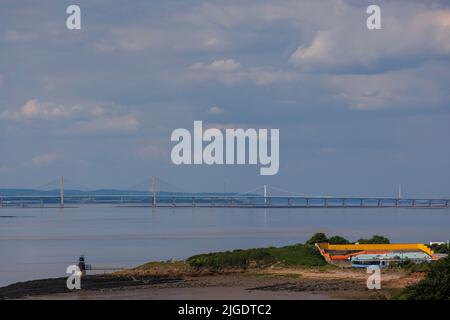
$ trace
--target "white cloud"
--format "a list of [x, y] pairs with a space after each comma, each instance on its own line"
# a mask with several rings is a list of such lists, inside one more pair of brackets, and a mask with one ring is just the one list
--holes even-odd
[[244, 67], [238, 62], [233, 59], [228, 59], [224, 60], [215, 60], [210, 63], [197, 63], [190, 65], [187, 69], [187, 74], [186, 76], [188, 81], [198, 81], [202, 82], [217, 81], [228, 85], [237, 84], [245, 81], [254, 83], [258, 85], [269, 85], [273, 83], [290, 81], [295, 79], [296, 75], [292, 73], [272, 68], [252, 67]]
[[184, 53], [187, 51], [212, 50], [223, 48], [227, 42], [220, 33], [212, 30], [206, 30], [202, 28], [192, 28], [192, 26], [188, 28], [172, 28], [163, 29], [159, 26], [150, 26], [141, 27], [127, 26], [105, 30], [106, 36], [100, 41], [96, 42], [93, 46], [94, 50], [107, 53], [116, 52], [143, 52], [151, 50], [151, 52], [169, 51], [171, 52], [176, 51]]
[[386, 5], [382, 9], [382, 30], [369, 30], [361, 25], [359, 8], [353, 8], [347, 11], [346, 18], [334, 28], [319, 30], [309, 46], [300, 46], [292, 53], [290, 60], [303, 70], [308, 71], [340, 72], [347, 73], [361, 73], [400, 69], [419, 66], [426, 61], [450, 55], [450, 10], [439, 10], [419, 12], [415, 12], [406, 17], [395, 11], [391, 14]]
[[214, 106], [212, 107], [208, 110], [209, 115], [210, 114], [224, 114], [224, 109], [218, 106]]
[[103, 117], [87, 121], [81, 121], [69, 126], [68, 128], [64, 130], [65, 133], [74, 134], [88, 134], [127, 133], [131, 133], [137, 131], [139, 126], [139, 122], [135, 117], [131, 116], [109, 116], [107, 117]]
[[83, 107], [79, 105], [69, 106], [47, 102], [41, 102], [35, 99], [32, 99], [27, 101], [24, 105], [17, 110], [7, 110], [1, 113], [0, 114], [0, 118], [19, 121], [26, 120], [53, 120], [60, 119], [83, 116], [97, 116], [101, 115], [105, 112], [101, 106], [87, 107]]
[[228, 59], [226, 60], [215, 60], [209, 64], [201, 63], [196, 63], [188, 67], [190, 68], [187, 69], [194, 71], [198, 71], [217, 72], [221, 73], [234, 71], [240, 68], [241, 67], [239, 63], [232, 59]]
[[113, 105], [106, 107], [98, 105], [75, 105], [71, 106], [49, 102], [41, 102], [35, 99], [31, 99], [22, 106], [17, 109], [12, 109], [4, 111], [0, 113], [0, 119], [2, 119], [19, 122], [49, 122], [49, 128], [55, 129], [67, 134], [79, 134], [110, 133], [128, 133], [137, 131], [140, 123], [134, 115], [126, 114], [118, 107]]

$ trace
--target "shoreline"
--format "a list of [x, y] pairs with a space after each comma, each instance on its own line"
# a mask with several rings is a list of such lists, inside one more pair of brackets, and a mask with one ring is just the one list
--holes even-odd
[[363, 270], [346, 269], [323, 267], [300, 267], [254, 268], [243, 270], [238, 269], [218, 271], [204, 270], [200, 271], [191, 269], [183, 263], [175, 262], [173, 263], [151, 263], [152, 267], [143, 270], [142, 266], [136, 268], [105, 275], [89, 275], [82, 277], [81, 290], [70, 291], [66, 287], [66, 278], [54, 278], [21, 282], [0, 288], [0, 299], [22, 299], [45, 300], [60, 299], [64, 300], [91, 299], [99, 299], [178, 300], [194, 300], [201, 299], [212, 300], [221, 299], [246, 300], [250, 299], [259, 300], [293, 299], [297, 300], [364, 299], [389, 299], [408, 284], [414, 283], [422, 279], [423, 274], [415, 273], [409, 274], [402, 270], [383, 270], [382, 290], [367, 290], [366, 285], [367, 273]]

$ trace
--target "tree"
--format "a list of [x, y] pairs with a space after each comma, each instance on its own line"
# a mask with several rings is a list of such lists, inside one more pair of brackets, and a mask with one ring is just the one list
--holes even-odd
[[315, 233], [306, 243], [306, 244], [313, 245], [316, 243], [328, 242], [328, 240], [327, 236], [323, 233]]
[[417, 300], [450, 300], [450, 258], [449, 256], [432, 263], [426, 277], [418, 283], [408, 286], [399, 297], [400, 299]]
[[340, 236], [333, 236], [328, 239], [328, 242], [331, 244], [349, 244], [350, 242], [346, 239]]
[[431, 248], [435, 253], [448, 254], [449, 252], [449, 248], [447, 244], [433, 244], [432, 246], [431, 244]]
[[359, 239], [358, 242], [360, 244], [389, 244], [390, 242], [391, 241], [387, 238], [379, 235], [375, 235], [370, 239]]

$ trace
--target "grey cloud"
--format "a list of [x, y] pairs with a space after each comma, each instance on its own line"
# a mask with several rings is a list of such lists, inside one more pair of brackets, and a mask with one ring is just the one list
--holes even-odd
[[[362, 74], [352, 75], [348, 75], [330, 76], [327, 82], [337, 92], [336, 97], [337, 101], [342, 101], [352, 109], [361, 110], [373, 110], [389, 108], [392, 109], [399, 109], [405, 111], [411, 111], [419, 109], [431, 112], [444, 106], [450, 103], [450, 97], [447, 92], [447, 89], [440, 85], [442, 80], [434, 77], [436, 65], [423, 65], [421, 68], [395, 71], [389, 73], [366, 75]], [[450, 66], [446, 63], [446, 67]]]

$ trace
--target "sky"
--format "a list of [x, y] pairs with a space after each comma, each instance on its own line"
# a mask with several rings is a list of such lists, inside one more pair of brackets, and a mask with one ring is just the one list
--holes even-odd
[[[288, 0], [260, 1], [106, 1], [23, 1], [2, 0], [0, 9], [0, 188], [42, 186], [60, 176], [88, 188], [128, 188], [154, 175], [184, 190], [201, 191], [244, 191], [266, 184], [307, 195], [366, 196], [395, 196], [401, 183], [404, 196], [450, 196], [450, 3], [446, 1], [401, 0], [397, 1], [294, 1]], [[171, 132], [178, 127], [192, 130], [194, 120], [202, 120], [205, 126], [220, 128], [276, 128], [280, 130], [280, 169], [276, 176], [261, 176], [258, 167], [247, 165], [235, 166], [175, 165], [170, 161]], [[81, 7], [81, 30], [67, 30], [66, 7], [75, 3]], [[368, 30], [366, 8], [371, 3], [381, 7], [382, 30]]]

